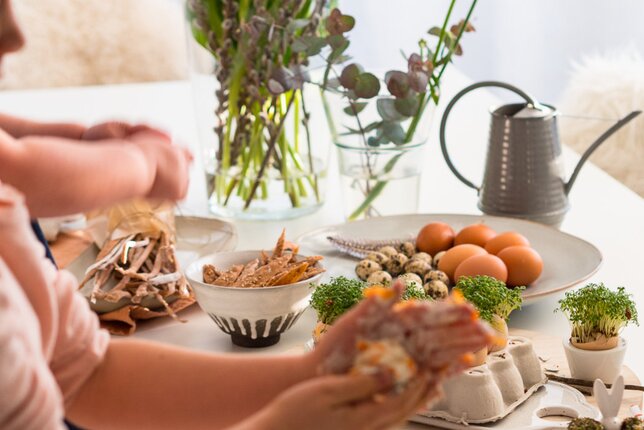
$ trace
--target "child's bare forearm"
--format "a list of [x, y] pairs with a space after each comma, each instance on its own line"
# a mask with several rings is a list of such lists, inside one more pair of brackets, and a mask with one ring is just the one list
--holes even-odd
[[111, 140], [87, 144], [59, 138], [45, 137], [29, 137], [19, 140], [14, 139], [0, 132], [0, 179], [20, 190], [25, 196], [31, 217], [56, 216], [85, 211], [106, 206], [130, 198], [146, 196], [151, 189], [156, 173], [156, 166], [150, 162], [139, 146], [130, 142]]
[[130, 339], [112, 340], [104, 361], [79, 393], [73, 405], [68, 411], [68, 417], [79, 425], [97, 429], [164, 428], [216, 429], [225, 428], [252, 415], [271, 401], [282, 391], [313, 376], [314, 367], [304, 356], [224, 356], [180, 349], [175, 347]]
[[84, 126], [73, 123], [42, 123], [12, 116], [0, 113], [0, 128], [13, 137], [17, 139], [28, 136], [49, 136], [73, 139], [81, 139], [86, 129]]

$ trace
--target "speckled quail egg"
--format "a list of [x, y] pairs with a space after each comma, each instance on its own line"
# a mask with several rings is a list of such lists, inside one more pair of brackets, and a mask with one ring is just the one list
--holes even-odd
[[389, 259], [390, 258], [386, 255], [380, 252], [372, 252], [368, 255], [367, 255], [366, 259], [371, 260], [376, 262], [382, 266], [384, 266]]
[[432, 264], [434, 267], [438, 267], [439, 262], [441, 258], [445, 255], [446, 251], [443, 251], [439, 252], [433, 257]]
[[405, 265], [410, 260], [403, 254], [400, 253], [393, 255], [385, 265], [385, 269], [393, 276], [397, 276], [403, 273]]
[[446, 273], [443, 272], [439, 270], [430, 270], [425, 274], [423, 279], [425, 283], [427, 283], [431, 281], [436, 280], [443, 282], [445, 285], [449, 285], [449, 278]]
[[398, 250], [392, 246], [386, 246], [379, 248], [378, 251], [379, 252], [386, 255], [386, 256], [390, 258], [398, 254]]
[[356, 274], [361, 280], [366, 281], [371, 274], [378, 271], [382, 271], [382, 266], [376, 262], [372, 260], [365, 259], [359, 262], [355, 269]]
[[422, 280], [417, 274], [413, 273], [405, 273], [401, 275], [396, 279], [403, 281], [406, 285], [410, 283], [416, 284], [420, 287], [422, 288]]
[[370, 274], [367, 279], [367, 283], [371, 285], [378, 285], [387, 286], [391, 284], [392, 280], [392, 276], [386, 271], [380, 270]]
[[404, 243], [400, 245], [400, 252], [404, 254], [409, 258], [412, 258], [413, 256], [416, 252], [416, 248], [413, 242], [404, 242]]
[[436, 280], [432, 280], [427, 283], [423, 286], [427, 295], [432, 297], [434, 299], [438, 300], [446, 298], [448, 296], [449, 292], [448, 288], [446, 284], [440, 281]]
[[425, 276], [426, 273], [432, 270], [431, 264], [425, 261], [416, 259], [417, 260], [411, 259], [413, 260], [408, 261], [404, 268], [406, 272], [417, 274], [421, 278]]
[[417, 252], [419, 253], [415, 253], [412, 257], [412, 260], [419, 260], [424, 261], [430, 264], [432, 264], [432, 258], [430, 254], [423, 252]]

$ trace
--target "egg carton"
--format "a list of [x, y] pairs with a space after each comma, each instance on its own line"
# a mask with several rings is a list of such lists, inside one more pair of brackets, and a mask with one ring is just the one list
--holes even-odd
[[448, 380], [443, 386], [444, 397], [429, 410], [420, 414], [424, 417], [440, 419], [455, 423], [466, 424], [480, 424], [496, 422], [506, 417], [527, 400], [548, 381], [531, 341], [525, 337], [510, 336], [507, 347], [502, 350], [488, 355], [486, 361], [483, 365], [471, 368], [463, 373]]

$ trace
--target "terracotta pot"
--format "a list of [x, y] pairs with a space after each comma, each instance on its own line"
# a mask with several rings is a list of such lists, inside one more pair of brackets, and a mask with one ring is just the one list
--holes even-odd
[[[606, 383], [611, 383], [621, 374], [623, 362], [627, 344], [624, 338], [615, 338], [616, 348], [600, 350], [598, 349], [593, 350], [588, 348], [588, 344], [584, 345], [586, 349], [579, 348], [572, 343], [570, 339], [567, 338], [563, 340], [563, 344], [571, 374], [573, 378], [592, 381], [596, 379], [600, 379]], [[602, 343], [604, 346], [607, 342]]]

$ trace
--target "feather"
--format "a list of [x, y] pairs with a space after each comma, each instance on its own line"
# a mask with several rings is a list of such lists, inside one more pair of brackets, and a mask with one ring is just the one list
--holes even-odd
[[414, 238], [410, 236], [405, 239], [374, 240], [361, 238], [349, 238], [337, 236], [328, 236], [327, 239], [331, 244], [335, 248], [341, 252], [357, 258], [364, 258], [369, 254], [385, 246], [392, 246], [399, 249], [402, 244], [406, 242], [410, 242], [415, 243]]

